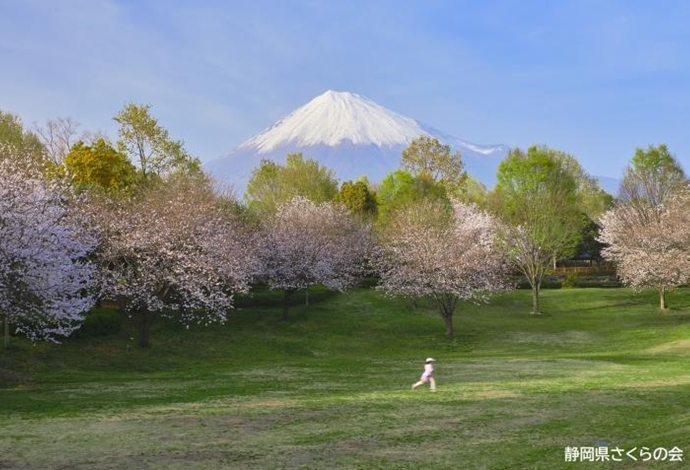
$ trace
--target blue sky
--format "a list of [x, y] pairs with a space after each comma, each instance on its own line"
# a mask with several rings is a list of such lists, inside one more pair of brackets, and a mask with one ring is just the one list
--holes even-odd
[[503, 144], [522, 148], [538, 143], [569, 152], [592, 174], [619, 177], [637, 148], [665, 142], [686, 170], [690, 172], [690, 27], [690, 2], [617, 0], [547, 1], [404, 1], [255, 0], [251, 1], [195, 0], [141, 1], [109, 0], [0, 0], [0, 109], [18, 114], [26, 125], [68, 115], [80, 123], [82, 130], [101, 131], [115, 139], [117, 130], [112, 118], [126, 102], [146, 103], [173, 138], [185, 140], [186, 148], [204, 162], [221, 156], [299, 106], [327, 90], [352, 91], [452, 135], [480, 144]]

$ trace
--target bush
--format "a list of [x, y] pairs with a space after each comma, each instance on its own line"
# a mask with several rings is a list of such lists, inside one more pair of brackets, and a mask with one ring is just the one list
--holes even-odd
[[[586, 287], [621, 287], [621, 283], [616, 275], [600, 275], [596, 276], [590, 275], [586, 275], [579, 273], [572, 273], [568, 275], [558, 274], [546, 275], [541, 286], [542, 289], [547, 289], [570, 288], [577, 287], [581, 288]], [[524, 276], [514, 276], [510, 279], [513, 286], [518, 289], [529, 289], [531, 288], [527, 280]]]
[[564, 288], [573, 288], [577, 286], [578, 284], [579, 276], [577, 272], [567, 272], [564, 278], [561, 282], [561, 287]]

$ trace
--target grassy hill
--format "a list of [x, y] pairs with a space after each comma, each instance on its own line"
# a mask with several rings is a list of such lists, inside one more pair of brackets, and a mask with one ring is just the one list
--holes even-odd
[[[185, 328], [163, 320], [155, 324], [149, 350], [136, 347], [136, 326], [124, 319], [118, 332], [108, 335], [71, 338], [59, 345], [29, 343], [14, 337], [11, 350], [0, 352], [0, 468], [49, 469], [377, 468], [498, 469], [619, 468], [685, 468], [690, 455], [682, 455], [683, 463], [653, 458], [642, 463], [641, 447], [690, 450], [690, 290], [682, 289], [669, 294], [670, 311], [659, 313], [654, 292], [635, 294], [626, 289], [551, 289], [543, 292], [543, 316], [530, 316], [530, 292], [520, 290], [496, 297], [487, 305], [459, 304], [455, 319], [456, 338], [450, 342], [443, 337], [443, 322], [429, 304], [386, 299], [381, 293], [364, 289], [342, 294], [311, 290], [308, 307], [300, 297], [289, 322], [280, 321], [280, 296], [266, 291], [241, 300], [225, 326]], [[409, 389], [421, 373], [426, 356], [435, 356], [438, 393]], [[607, 448], [610, 462], [565, 462], [565, 448]], [[638, 460], [613, 452], [616, 448], [631, 452]]]

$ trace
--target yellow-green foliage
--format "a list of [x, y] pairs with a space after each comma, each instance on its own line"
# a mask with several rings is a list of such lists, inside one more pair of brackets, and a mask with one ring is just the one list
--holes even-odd
[[124, 154], [119, 152], [104, 139], [99, 138], [91, 145], [87, 145], [82, 142], [75, 144], [65, 158], [63, 164], [64, 170], [73, 180], [74, 184], [81, 187], [98, 188], [110, 192], [117, 192], [129, 188], [136, 180], [137, 172], [134, 166]]

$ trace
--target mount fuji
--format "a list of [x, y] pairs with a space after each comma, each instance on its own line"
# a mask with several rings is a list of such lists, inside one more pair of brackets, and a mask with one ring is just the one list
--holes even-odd
[[490, 188], [494, 186], [496, 170], [500, 161], [507, 155], [509, 148], [505, 145], [478, 145], [444, 133], [410, 118], [391, 111], [369, 99], [354, 93], [329, 90], [291, 113], [257, 135], [245, 141], [225, 156], [205, 164], [204, 169], [222, 183], [230, 183], [239, 196], [243, 193], [253, 169], [259, 166], [261, 159], [267, 159], [283, 165], [289, 153], [301, 152], [305, 158], [313, 159], [335, 172], [336, 176], [341, 182], [366, 176], [371, 183], [378, 183], [389, 173], [400, 167], [402, 150], [414, 139], [422, 135], [429, 135], [450, 146], [453, 152], [459, 152], [466, 170], [471, 176]]

